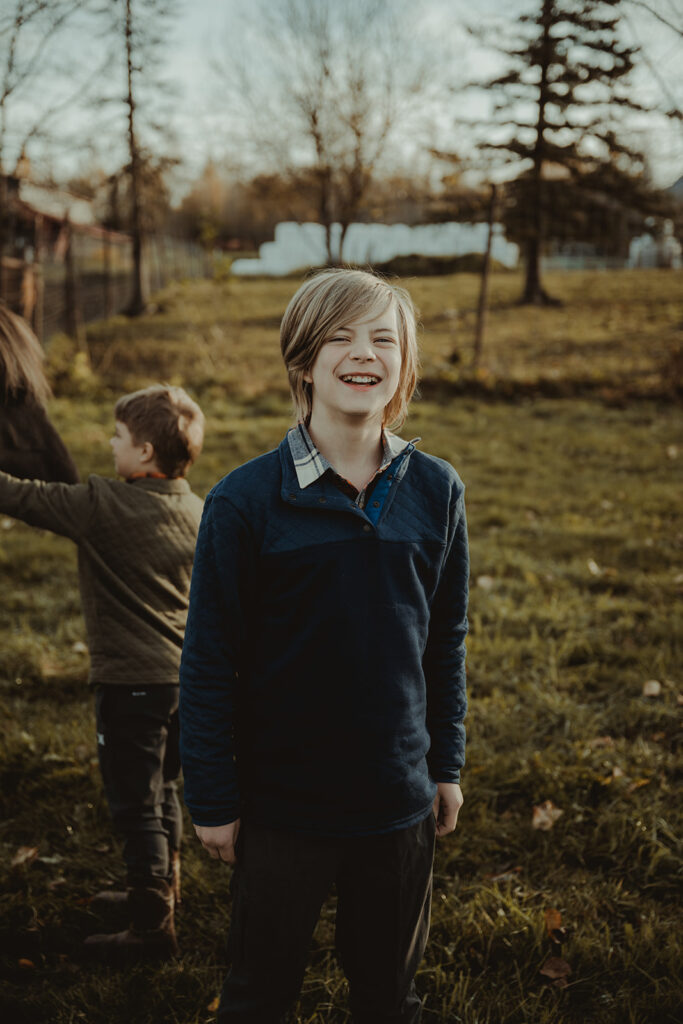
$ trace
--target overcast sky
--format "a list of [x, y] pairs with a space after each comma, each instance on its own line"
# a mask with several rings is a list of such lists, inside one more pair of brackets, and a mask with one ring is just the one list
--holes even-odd
[[[251, 0], [183, 0], [171, 63], [188, 99], [178, 117], [183, 136], [190, 143], [187, 155], [194, 169], [201, 167], [209, 154], [218, 157], [230, 145], [220, 111], [220, 88], [207, 64], [207, 53], [220, 62], [225, 49], [221, 42], [229, 36], [233, 9], [250, 5]], [[633, 80], [639, 100], [647, 105], [683, 108], [683, 40], [636, 4], [624, 6], [625, 19], [623, 29], [625, 42], [642, 46], [644, 60]], [[496, 69], [498, 59], [495, 54], [478, 49], [463, 33], [462, 24], [468, 22], [509, 24], [510, 15], [538, 7], [535, 0], [424, 0], [425, 7], [443, 39], [452, 42], [453, 61], [460, 66], [462, 79], [480, 77]], [[632, 127], [638, 141], [650, 155], [658, 184], [667, 186], [683, 175], [683, 125], [648, 116], [633, 119]], [[647, 0], [667, 19], [683, 27], [683, 0]], [[469, 94], [468, 117], [482, 116], [485, 108], [484, 98]], [[450, 138], [444, 138], [444, 148], [456, 141], [457, 134], [453, 133]]]
[[[218, 161], [236, 157], [228, 118], [222, 104], [221, 85], [212, 65], [228, 60], [230, 31], [234, 37], [235, 11], [253, 6], [253, 0], [178, 0], [178, 18], [168, 37], [163, 75], [176, 89], [159, 118], [171, 127], [176, 140], [171, 151], [183, 160], [176, 187], [176, 195], [190, 184], [210, 157]], [[512, 15], [537, 6], [537, 0], [422, 0], [428, 28], [436, 45], [446, 48], [457, 80], [478, 78], [497, 69], [497, 56], [479, 49], [463, 31], [463, 23], [475, 17], [478, 24], [499, 22], [501, 36]], [[626, 16], [623, 26], [625, 42], [641, 44], [645, 57], [634, 79], [634, 93], [645, 104], [683, 108], [683, 40], [635, 3], [624, 4]], [[108, 133], [91, 132], [91, 147], [60, 145], [58, 139], [43, 151], [35, 143], [31, 152], [36, 170], [49, 164], [57, 173], [75, 174], [98, 165], [110, 171], [126, 160], [120, 116], [115, 129], [113, 118]], [[657, 184], [667, 186], [683, 175], [683, 126], [650, 115], [634, 119], [630, 125], [634, 140], [649, 153]], [[435, 115], [431, 144], [443, 149], [454, 148], [462, 141], [462, 133], [454, 129], [447, 113]], [[467, 98], [458, 95], [457, 109], [471, 119], [485, 116], [487, 97], [467, 94]], [[83, 135], [82, 127], [93, 112], [59, 114], [65, 139], [70, 129], [75, 139]], [[647, 0], [669, 19], [683, 24], [680, 0]], [[65, 35], [60, 48], [69, 50], [88, 45], [89, 41], [74, 32]], [[20, 120], [30, 122], [38, 103], [46, 101], [42, 90], [37, 101], [27, 96]], [[403, 138], [395, 149], [396, 156], [410, 152], [410, 141]], [[14, 157], [9, 146], [5, 164], [11, 169]]]

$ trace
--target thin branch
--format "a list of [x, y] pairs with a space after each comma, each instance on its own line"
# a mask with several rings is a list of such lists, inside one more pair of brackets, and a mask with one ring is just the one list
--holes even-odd
[[[673, 95], [656, 65], [650, 58], [643, 48], [640, 49], [640, 55], [660, 87], [664, 96], [671, 105], [671, 109], [668, 116], [680, 119], [683, 115], [677, 100]], [[636, 34], [635, 28], [627, 14], [624, 17], [634, 34]], [[629, 2], [636, 2], [636, 0], [629, 0]], [[643, 3], [640, 3], [641, 6], [647, 6]]]
[[683, 36], [683, 28], [677, 26], [671, 22], [643, 0], [628, 0], [626, 1], [634, 6], [642, 8], [670, 29], [677, 33], [678, 35]]
[[109, 57], [107, 56], [101, 66], [97, 67], [83, 82], [78, 85], [74, 92], [45, 110], [41, 116], [34, 124], [24, 137], [20, 148], [25, 148], [29, 141], [40, 134], [43, 124], [61, 110], [67, 107], [79, 97], [83, 96], [94, 82], [101, 77], [109, 62]]

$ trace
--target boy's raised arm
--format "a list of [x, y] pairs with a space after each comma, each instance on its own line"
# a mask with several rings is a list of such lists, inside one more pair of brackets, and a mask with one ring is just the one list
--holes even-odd
[[465, 729], [463, 723], [467, 707], [465, 668], [469, 566], [467, 531], [463, 491], [460, 483], [460, 492], [451, 508], [451, 539], [445, 558], [441, 579], [433, 603], [430, 621], [429, 638], [423, 661], [427, 688], [427, 721], [431, 742], [428, 760], [430, 774], [436, 783], [458, 783], [465, 758]]
[[89, 522], [91, 510], [91, 493], [88, 484], [72, 484], [31, 480], [22, 480], [0, 472], [0, 513], [19, 519], [29, 525], [49, 530], [77, 541], [82, 537]]
[[253, 546], [249, 528], [242, 515], [227, 498], [210, 493], [206, 502], [198, 537], [193, 570], [189, 610], [180, 673], [180, 746], [184, 777], [184, 798], [195, 826], [214, 828], [235, 822], [240, 816], [240, 800], [234, 760], [233, 718], [237, 675], [242, 661], [250, 587], [253, 576]]

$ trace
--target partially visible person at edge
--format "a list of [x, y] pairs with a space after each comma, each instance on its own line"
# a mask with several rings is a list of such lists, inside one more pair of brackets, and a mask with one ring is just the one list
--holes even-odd
[[11, 311], [4, 301], [0, 300], [0, 470], [18, 477], [75, 483], [79, 480], [78, 470], [63, 442], [47, 416], [46, 405], [51, 393], [43, 367], [43, 352], [38, 340], [26, 321]]
[[104, 789], [116, 830], [122, 835], [127, 879], [126, 891], [103, 891], [90, 900], [91, 909], [109, 921], [129, 924], [123, 931], [99, 932], [86, 939], [86, 953], [112, 964], [151, 957], [167, 959], [178, 954], [173, 915], [180, 893], [180, 844], [183, 822], [175, 784], [180, 768], [178, 741], [178, 673], [188, 602], [193, 555], [203, 504], [183, 477], [198, 455], [203, 443], [204, 417], [197, 404], [180, 388], [155, 385], [120, 398], [114, 409], [115, 433], [111, 440], [115, 471], [123, 481], [91, 475], [85, 485], [21, 480], [0, 472], [0, 512], [72, 539], [78, 546], [80, 591], [90, 654], [89, 684], [94, 688], [98, 754]]
[[228, 967], [217, 1016], [221, 1024], [275, 1024], [297, 1000], [310, 941], [322, 904], [334, 882], [337, 890], [336, 945], [349, 984], [352, 1015], [357, 1024], [419, 1021], [422, 1005], [413, 980], [425, 948], [429, 926], [434, 838], [453, 832], [462, 800], [459, 779], [464, 760], [465, 644], [469, 569], [463, 483], [451, 466], [389, 431], [403, 421], [416, 384], [418, 359], [414, 310], [408, 293], [367, 272], [339, 269], [320, 273], [302, 284], [287, 308], [281, 326], [281, 346], [299, 420], [277, 449], [231, 472], [209, 492], [199, 533], [181, 671], [181, 748], [186, 800], [199, 839], [210, 855], [234, 865]]

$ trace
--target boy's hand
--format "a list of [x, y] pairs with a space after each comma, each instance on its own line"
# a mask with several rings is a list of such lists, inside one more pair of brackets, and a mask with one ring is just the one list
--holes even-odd
[[460, 785], [456, 783], [440, 782], [437, 785], [437, 793], [433, 805], [433, 811], [436, 822], [436, 835], [441, 837], [455, 830], [459, 810], [463, 803], [463, 798]]
[[204, 847], [213, 859], [220, 859], [227, 863], [232, 864], [236, 863], [235, 846], [240, 826], [240, 818], [233, 822], [220, 826], [194, 826], [196, 834]]

